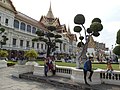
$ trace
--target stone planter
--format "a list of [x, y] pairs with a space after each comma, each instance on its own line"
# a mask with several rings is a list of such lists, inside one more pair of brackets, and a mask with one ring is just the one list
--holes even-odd
[[0, 68], [4, 68], [7, 67], [7, 61], [5, 60], [0, 60]]
[[14, 68], [15, 69], [12, 73], [12, 76], [15, 77], [19, 78], [19, 75], [25, 73], [29, 73], [30, 71], [30, 73], [34, 71], [34, 66], [32, 65], [15, 65]]
[[39, 64], [37, 62], [33, 61], [28, 61], [28, 63], [27, 61], [25, 65], [28, 65], [39, 66]]
[[19, 60], [17, 61], [18, 65], [25, 65], [26, 61], [27, 60]]
[[120, 57], [118, 60], [119, 66], [119, 70], [120, 68]]

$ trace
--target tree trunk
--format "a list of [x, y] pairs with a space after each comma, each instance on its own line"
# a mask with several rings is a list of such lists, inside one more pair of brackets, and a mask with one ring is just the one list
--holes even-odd
[[89, 35], [84, 46], [83, 45], [83, 49], [82, 47], [80, 51], [79, 49], [79, 52], [76, 58], [76, 68], [81, 69], [79, 68], [83, 68], [83, 66], [82, 66], [87, 59], [86, 52], [87, 54], [88, 43], [90, 39], [90, 35]]

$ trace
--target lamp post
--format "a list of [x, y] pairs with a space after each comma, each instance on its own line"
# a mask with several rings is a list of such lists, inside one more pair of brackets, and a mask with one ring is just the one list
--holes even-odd
[[[86, 29], [84, 25], [85, 21], [85, 19], [84, 15], [80, 14], [77, 14], [74, 19], [74, 23], [78, 25], [74, 27], [74, 32], [79, 33], [80, 37], [79, 36], [80, 41], [77, 45], [78, 48], [80, 49], [77, 54], [76, 61], [76, 68], [82, 68], [81, 62], [84, 63], [87, 58], [86, 53], [87, 53], [88, 43], [90, 39], [91, 36], [93, 36], [97, 37], [101, 34], [99, 33], [103, 28], [103, 27], [101, 23], [101, 20], [99, 18], [95, 18], [93, 19], [91, 24], [89, 28]], [[84, 31], [84, 36], [81, 35], [82, 27]], [[85, 37], [85, 43], [82, 42], [84, 41], [82, 41]]]

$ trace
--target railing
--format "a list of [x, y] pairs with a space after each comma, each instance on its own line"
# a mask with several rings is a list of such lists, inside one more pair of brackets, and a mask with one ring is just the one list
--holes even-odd
[[63, 67], [59, 66], [56, 68], [56, 72], [59, 73], [72, 74], [72, 70], [71, 67], [65, 67], [61, 66]]
[[57, 66], [56, 69], [56, 75], [64, 77], [66, 77], [70, 78], [72, 74], [72, 67], [59, 66]]
[[120, 74], [114, 74], [114, 76], [112, 76], [109, 72], [108, 74], [104, 73], [101, 72], [100, 74], [100, 78], [103, 79], [116, 80], [120, 80]]
[[[87, 81], [92, 84], [99, 84], [104, 83], [109, 84], [120, 85], [120, 71], [116, 71], [112, 72], [114, 73], [114, 76], [112, 76], [112, 75], [108, 73], [107, 75], [105, 70], [97, 69], [96, 71], [95, 69], [92, 77], [92, 82]], [[70, 67], [60, 66], [56, 66], [56, 75], [59, 76], [65, 77], [69, 78], [74, 82], [84, 83], [84, 74], [82, 69], [78, 69]], [[28, 65], [20, 65], [15, 67], [16, 73], [21, 74], [26, 72], [27, 74], [28, 70], [29, 72], [32, 71], [33, 71], [33, 74], [36, 75], [44, 76], [44, 66], [34, 66], [34, 68], [30, 68], [30, 66]], [[48, 74], [49, 76], [51, 72], [48, 72]], [[30, 69], [31, 69], [33, 70], [29, 70]], [[89, 76], [89, 73], [88, 74]]]
[[106, 73], [106, 71], [101, 71], [100, 74], [100, 78], [103, 84], [104, 83], [111, 84], [120, 85], [120, 71], [113, 71], [113, 75], [110, 73]]

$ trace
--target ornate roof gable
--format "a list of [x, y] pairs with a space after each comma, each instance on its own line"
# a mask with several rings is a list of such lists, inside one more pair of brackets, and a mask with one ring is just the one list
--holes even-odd
[[0, 1], [0, 6], [9, 10], [15, 13], [17, 13], [17, 12], [11, 0], [3, 0], [5, 1]]
[[88, 48], [95, 48], [95, 42], [92, 36], [90, 36], [90, 41], [88, 43]]

